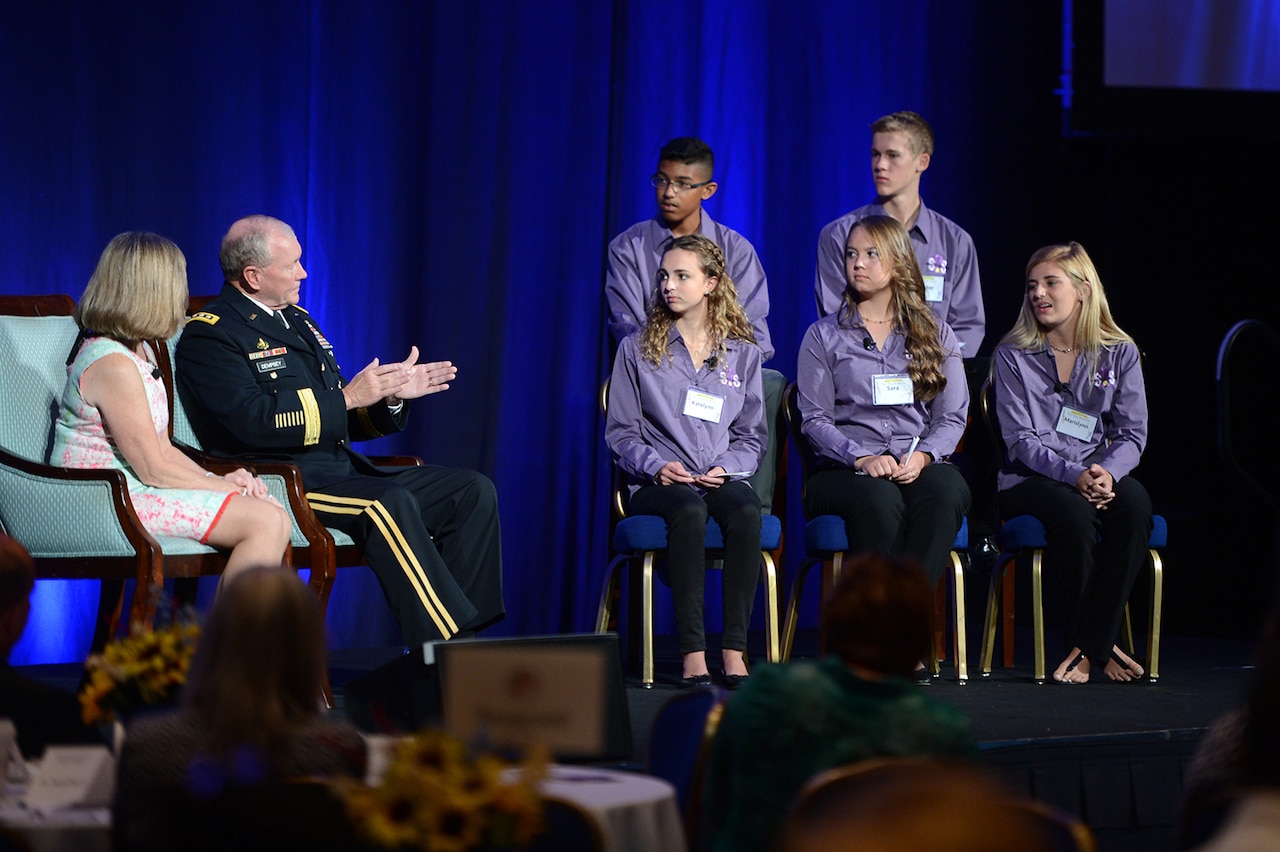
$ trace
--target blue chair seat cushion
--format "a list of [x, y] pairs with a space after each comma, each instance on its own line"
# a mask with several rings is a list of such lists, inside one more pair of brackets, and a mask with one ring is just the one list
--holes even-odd
[[[845, 524], [842, 517], [835, 515], [821, 515], [811, 520], [806, 524], [804, 532], [805, 551], [809, 558], [823, 558], [837, 552], [848, 552], [849, 546]], [[967, 518], [963, 518], [951, 549], [959, 551], [968, 550], [968, 535]]]
[[[1002, 552], [1012, 552], [1039, 549], [1047, 547], [1044, 527], [1036, 517], [1031, 515], [1021, 515], [1012, 518], [1001, 525], [999, 532], [999, 545]], [[1148, 546], [1157, 549], [1165, 547], [1167, 542], [1167, 523], [1162, 515], [1153, 515], [1153, 527]]]
[[[613, 536], [613, 549], [619, 553], [634, 553], [665, 550], [667, 546], [667, 527], [663, 518], [651, 515], [637, 515], [622, 519], [615, 528]], [[775, 550], [780, 546], [782, 532], [780, 518], [765, 513], [762, 517], [761, 534], [761, 550]], [[723, 550], [724, 545], [723, 533], [714, 519], [708, 519], [704, 546], [708, 551]]]

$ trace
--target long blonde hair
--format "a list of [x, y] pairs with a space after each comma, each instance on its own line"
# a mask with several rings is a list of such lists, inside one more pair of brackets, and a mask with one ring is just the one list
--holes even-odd
[[[890, 273], [890, 311], [896, 325], [906, 335], [906, 349], [910, 356], [907, 371], [913, 383], [916, 399], [924, 401], [931, 400], [945, 388], [947, 379], [941, 367], [946, 357], [940, 343], [937, 319], [925, 300], [924, 282], [907, 232], [900, 222], [888, 216], [874, 215], [855, 222], [848, 235], [858, 228], [864, 229]], [[846, 286], [838, 319], [841, 327], [852, 328], [857, 303], [855, 291], [851, 283]]]
[[[1043, 263], [1050, 263], [1058, 266], [1067, 275], [1076, 291], [1083, 299], [1077, 318], [1074, 347], [1084, 354], [1090, 371], [1095, 370], [1101, 349], [1132, 341], [1132, 337], [1121, 329], [1113, 319], [1103, 285], [1092, 261], [1082, 245], [1075, 241], [1045, 246], [1033, 253], [1026, 267], [1026, 279], [1029, 280], [1033, 269]], [[1001, 341], [1019, 349], [1039, 351], [1048, 346], [1044, 330], [1035, 316], [1025, 291], [1018, 320]]]
[[[735, 339], [756, 343], [751, 323], [739, 302], [736, 287], [725, 269], [725, 260], [722, 250], [711, 240], [699, 233], [677, 237], [667, 248], [665, 253], [675, 250], [689, 251], [697, 256], [701, 270], [706, 277], [717, 279], [717, 286], [705, 295], [706, 323], [712, 352], [724, 351], [726, 340]], [[674, 359], [669, 349], [670, 329], [677, 318], [659, 292], [652, 301], [640, 340], [641, 357], [658, 366], [665, 355], [669, 363]]]

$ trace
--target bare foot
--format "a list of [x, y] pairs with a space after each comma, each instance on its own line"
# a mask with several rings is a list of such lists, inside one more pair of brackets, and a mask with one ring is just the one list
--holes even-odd
[[1088, 683], [1090, 672], [1090, 661], [1077, 647], [1073, 649], [1054, 672], [1052, 676], [1056, 682], [1065, 683]]
[[1128, 655], [1123, 652], [1118, 646], [1113, 646], [1110, 659], [1104, 668], [1104, 673], [1110, 680], [1120, 682], [1128, 682], [1139, 679], [1145, 674], [1144, 669]]
[[728, 676], [745, 676], [749, 675], [745, 662], [743, 650], [722, 649], [722, 662], [724, 674]]
[[682, 677], [686, 678], [709, 675], [709, 671], [707, 667], [704, 652], [699, 651], [683, 655]]

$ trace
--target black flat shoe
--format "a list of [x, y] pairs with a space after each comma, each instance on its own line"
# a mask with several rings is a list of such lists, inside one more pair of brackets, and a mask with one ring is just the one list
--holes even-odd
[[712, 682], [711, 675], [709, 674], [698, 675], [686, 677], [682, 677], [680, 683], [680, 688], [690, 688], [704, 686], [710, 686]]
[[725, 688], [730, 691], [736, 690], [741, 686], [749, 679], [750, 675], [734, 675], [724, 674], [723, 677]]

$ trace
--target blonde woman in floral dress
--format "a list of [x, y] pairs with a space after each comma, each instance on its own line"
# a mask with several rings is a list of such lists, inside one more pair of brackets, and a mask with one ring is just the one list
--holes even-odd
[[61, 467], [122, 470], [127, 479], [131, 501], [145, 528], [154, 535], [187, 538], [231, 551], [224, 580], [253, 564], [280, 564], [289, 540], [292, 521], [260, 480], [241, 468], [222, 477], [205, 470], [172, 445], [168, 437], [168, 408], [166, 392], [145, 340], [170, 338], [183, 322], [187, 298], [186, 263], [181, 250], [169, 240], [151, 233], [129, 232], [115, 237], [103, 252], [75, 313], [81, 332], [69, 365], [68, 380], [62, 395], [50, 461]]

